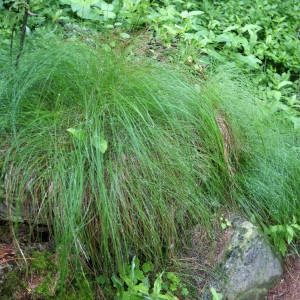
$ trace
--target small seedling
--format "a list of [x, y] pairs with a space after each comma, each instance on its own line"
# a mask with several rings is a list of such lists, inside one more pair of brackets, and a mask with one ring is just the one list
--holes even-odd
[[221, 227], [224, 231], [227, 227], [231, 227], [232, 225], [231, 221], [227, 218], [226, 219], [223, 215], [218, 219], [220, 219]]

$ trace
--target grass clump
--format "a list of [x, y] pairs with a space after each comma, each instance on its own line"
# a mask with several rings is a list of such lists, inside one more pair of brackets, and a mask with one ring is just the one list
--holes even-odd
[[[31, 222], [47, 222], [51, 226], [57, 245], [62, 277], [67, 276], [64, 271], [71, 256], [75, 266], [80, 268], [82, 260], [104, 273], [111, 272], [128, 262], [131, 251], [146, 260], [161, 262], [173, 251], [183, 233], [191, 224], [201, 222], [210, 228], [210, 210], [224, 201], [228, 190], [229, 174], [222, 149], [223, 145], [221, 133], [210, 105], [196, 90], [180, 78], [161, 66], [137, 60], [131, 62], [124, 56], [117, 57], [110, 52], [92, 50], [82, 45], [67, 43], [57, 43], [45, 50], [38, 50], [23, 56], [17, 71], [8, 65], [4, 68], [1, 83], [1, 115], [0, 128], [3, 139], [1, 146], [6, 189], [10, 211], [18, 211]], [[97, 145], [105, 141], [109, 143], [106, 151]], [[70, 128], [78, 134], [70, 134]]]
[[206, 94], [214, 101], [218, 103], [219, 109], [223, 111], [239, 145], [239, 160], [237, 172], [233, 176], [234, 185], [233, 196], [240, 208], [245, 211], [259, 223], [268, 224], [289, 224], [293, 219], [293, 215], [298, 221], [300, 217], [300, 206], [299, 202], [300, 194], [298, 179], [300, 175], [299, 154], [299, 129], [295, 128], [280, 108], [275, 110], [260, 100], [260, 95], [250, 82], [251, 78], [242, 75], [239, 70], [226, 70], [226, 77], [222, 71], [215, 75], [211, 81], [206, 85], [207, 90]]
[[222, 206], [248, 213], [264, 223], [287, 223], [293, 214], [299, 214], [299, 188], [296, 181], [299, 175], [297, 132], [277, 114], [271, 117], [247, 84], [247, 78], [242, 78], [227, 70], [203, 85], [197, 78], [196, 88], [186, 81], [183, 74], [174, 75], [171, 68], [122, 54], [116, 55], [109, 51], [69, 42], [54, 42], [46, 48], [24, 54], [17, 70], [8, 64], [2, 70], [0, 81], [0, 114], [1, 154], [7, 211], [12, 220], [26, 220], [30, 223], [47, 223], [55, 240], [60, 271], [61, 291], [70, 273], [70, 262], [73, 269], [81, 272], [87, 288], [90, 282], [85, 275], [90, 268], [96, 277], [110, 275], [124, 269], [134, 254], [145, 262], [154, 261], [160, 268], [184, 238], [187, 229], [194, 224], [200, 224], [209, 231], [211, 227], [211, 214]]

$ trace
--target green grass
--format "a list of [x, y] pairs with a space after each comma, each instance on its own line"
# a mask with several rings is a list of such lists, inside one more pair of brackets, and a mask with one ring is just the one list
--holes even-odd
[[[299, 216], [299, 188], [297, 184], [300, 171], [297, 152], [296, 133], [281, 119], [264, 112], [255, 94], [247, 84], [247, 78], [238, 77], [234, 71], [227, 70], [213, 76], [211, 81], [203, 84], [194, 79], [201, 86], [200, 93], [179, 73], [175, 75], [172, 68], [135, 57], [130, 59], [124, 54], [115, 55], [100, 48], [96, 49], [70, 42], [53, 42], [43, 49], [24, 53], [17, 70], [7, 64], [3, 67], [0, 80], [0, 111], [1, 157], [8, 200], [11, 207], [24, 207], [28, 213], [23, 217], [32, 222], [47, 222], [52, 229], [59, 260], [60, 278], [63, 283], [69, 275], [68, 266], [70, 260], [79, 272], [86, 264], [94, 270], [95, 276], [112, 274], [129, 262], [130, 253], [135, 253], [141, 260], [155, 262], [157, 268], [162, 267], [184, 239], [188, 229], [197, 222], [210, 233], [212, 213], [221, 208], [239, 210], [255, 216], [257, 222], [287, 223], [293, 215]], [[95, 137], [108, 140], [107, 152], [103, 153], [94, 145]], [[87, 133], [80, 139], [68, 132], [69, 127]]]
[[[10, 80], [1, 81], [1, 129], [4, 166], [11, 203], [16, 199], [31, 210], [36, 219], [45, 219], [54, 227], [54, 236], [61, 254], [61, 264], [67, 264], [67, 258], [71, 255], [89, 261], [102, 272], [111, 272], [128, 261], [130, 251], [144, 259], [156, 261], [159, 266], [179, 242], [186, 229], [193, 224], [200, 222], [210, 229], [210, 214], [212, 209], [226, 200], [229, 176], [222, 150], [222, 139], [213, 111], [207, 101], [189, 84], [162, 66], [140, 60], [130, 61], [124, 56], [117, 57], [109, 52], [92, 50], [76, 44], [58, 43], [46, 49], [24, 55], [16, 72], [7, 65], [5, 74], [11, 74]], [[108, 140], [108, 149], [104, 154], [93, 146], [94, 135]], [[67, 128], [82, 129], [87, 133], [86, 139], [79, 139], [68, 133]]]
[[257, 89], [249, 83], [251, 78], [242, 75], [241, 70], [227, 70], [225, 77], [224, 73], [216, 74], [207, 86], [209, 94], [213, 95], [226, 115], [231, 128], [234, 133], [241, 149], [239, 160], [239, 167], [234, 179], [236, 188], [234, 198], [257, 222], [267, 224], [273, 223], [278, 224], [286, 224], [292, 221], [293, 214], [299, 222], [299, 213], [300, 205], [298, 200], [300, 196], [300, 188], [298, 179], [300, 175], [299, 153], [299, 130], [293, 128], [293, 124], [282, 115], [280, 109], [275, 113], [264, 103], [260, 99]]

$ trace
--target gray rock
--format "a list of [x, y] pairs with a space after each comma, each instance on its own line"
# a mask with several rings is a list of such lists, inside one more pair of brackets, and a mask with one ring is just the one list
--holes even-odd
[[221, 264], [222, 276], [222, 289], [223, 299], [228, 300], [256, 300], [265, 299], [267, 292], [275, 286], [281, 279], [283, 271], [281, 256], [275, 252], [266, 239], [259, 233], [258, 228], [251, 223], [239, 217], [232, 220], [233, 230], [231, 237]]

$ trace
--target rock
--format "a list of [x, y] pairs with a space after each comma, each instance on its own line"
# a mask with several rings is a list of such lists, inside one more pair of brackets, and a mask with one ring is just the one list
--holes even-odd
[[264, 236], [259, 233], [258, 228], [251, 223], [239, 217], [232, 219], [233, 229], [229, 244], [225, 250], [223, 259], [221, 263], [222, 277], [221, 289], [224, 300], [256, 300], [265, 299], [267, 292], [275, 286], [281, 279], [283, 271], [281, 256], [275, 252]]

